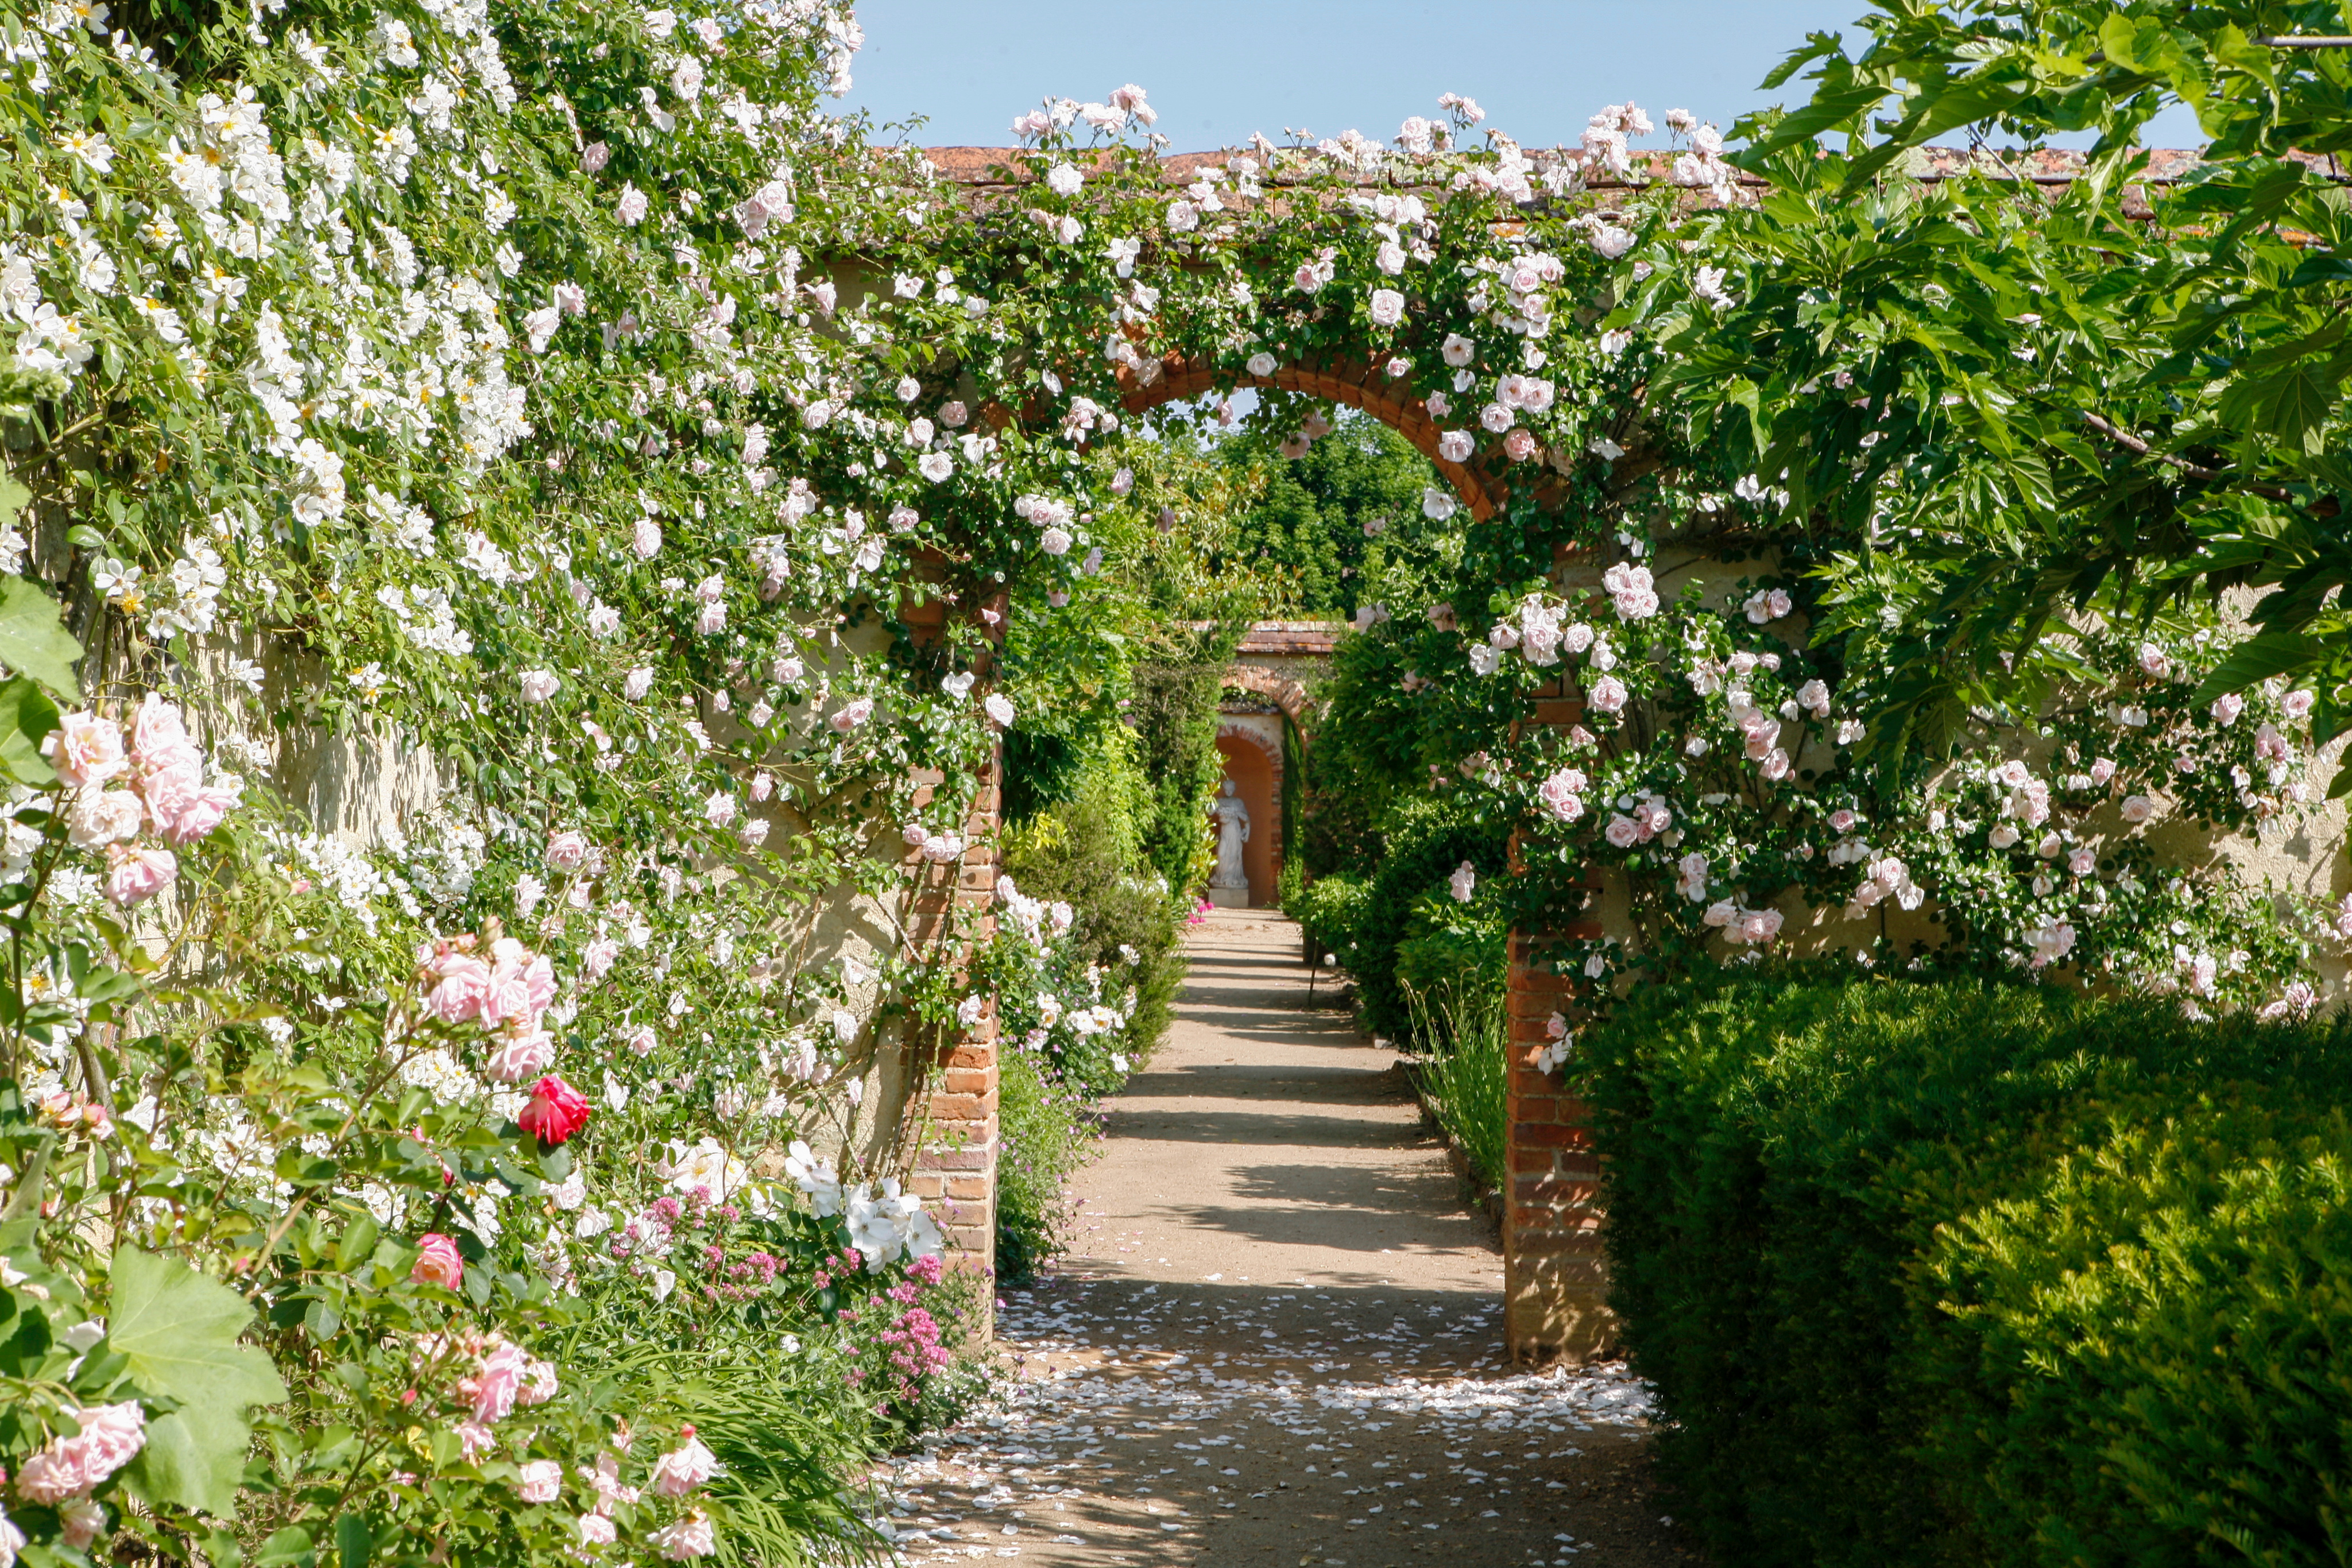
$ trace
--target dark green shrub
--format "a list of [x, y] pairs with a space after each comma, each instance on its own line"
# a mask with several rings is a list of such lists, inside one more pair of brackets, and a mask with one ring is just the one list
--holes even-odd
[[1727, 1564], [2105, 1564], [2345, 1562], [2346, 1435], [2352, 1426], [2352, 1215], [2344, 1198], [2352, 1149], [2352, 1031], [2344, 1025], [2194, 1021], [2175, 1003], [2088, 1000], [2051, 990], [1832, 980], [1816, 972], [1758, 971], [1636, 994], [1580, 1045], [1608, 1166], [1613, 1293], [1635, 1357], [1672, 1422], [1660, 1458], [1680, 1503]]

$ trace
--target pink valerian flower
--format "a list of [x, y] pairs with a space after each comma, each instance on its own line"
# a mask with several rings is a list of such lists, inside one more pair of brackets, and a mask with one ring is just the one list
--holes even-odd
[[121, 774], [128, 765], [121, 728], [113, 720], [88, 713], [75, 713], [63, 716], [58, 727], [41, 741], [41, 751], [68, 787], [81, 788], [102, 783]]
[[680, 1498], [707, 1483], [719, 1470], [717, 1457], [695, 1437], [691, 1426], [684, 1429], [685, 1440], [680, 1447], [659, 1457], [654, 1465], [649, 1485], [655, 1495], [668, 1498]]
[[715, 1535], [709, 1518], [697, 1511], [650, 1534], [647, 1540], [666, 1560], [683, 1561], [709, 1556], [715, 1551]]
[[561, 1494], [562, 1467], [555, 1459], [530, 1460], [519, 1467], [517, 1488], [521, 1500], [530, 1503], [554, 1502]]
[[55, 1505], [72, 1498], [84, 1496], [136, 1458], [144, 1446], [146, 1413], [135, 1399], [100, 1406], [77, 1408], [73, 1414], [79, 1434], [56, 1438], [24, 1461], [15, 1479], [19, 1495], [30, 1502]]

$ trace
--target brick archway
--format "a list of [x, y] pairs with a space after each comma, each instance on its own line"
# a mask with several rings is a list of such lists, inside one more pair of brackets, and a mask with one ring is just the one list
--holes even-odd
[[1294, 392], [1357, 408], [1395, 430], [1433, 463], [1477, 520], [1486, 521], [1507, 502], [1509, 487], [1501, 476], [1501, 459], [1494, 452], [1479, 451], [1466, 463], [1450, 460], [1439, 453], [1440, 428], [1420, 401], [1389, 390], [1402, 383], [1388, 376], [1385, 368], [1336, 355], [1278, 366], [1269, 376], [1238, 375], [1219, 369], [1214, 361], [1172, 353], [1137, 368], [1122, 367], [1118, 373], [1125, 413], [1137, 416], [1157, 406], [1229, 388], [1264, 387]]
[[1301, 682], [1256, 665], [1234, 664], [1224, 675], [1225, 684], [1266, 698], [1276, 706], [1292, 725], [1300, 728], [1303, 737], [1305, 718], [1309, 706], [1308, 694]]

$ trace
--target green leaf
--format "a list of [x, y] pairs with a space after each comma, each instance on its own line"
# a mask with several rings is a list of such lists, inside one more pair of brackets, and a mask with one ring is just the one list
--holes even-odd
[[2269, 677], [2325, 666], [2333, 654], [2329, 643], [2298, 628], [2261, 633], [2238, 645], [2222, 663], [2210, 673], [2189, 701], [2192, 706], [2205, 706], [2224, 694], [2243, 690]]
[[256, 1568], [308, 1568], [314, 1562], [311, 1537], [300, 1527], [289, 1527], [274, 1533], [262, 1545], [252, 1560]]
[[5, 472], [0, 472], [0, 528], [16, 526], [25, 506], [31, 500], [31, 493], [26, 486]]
[[56, 772], [39, 749], [41, 741], [59, 727], [61, 714], [55, 702], [31, 680], [18, 674], [0, 684], [0, 766], [21, 783], [37, 788], [47, 788], [56, 783]]
[[20, 577], [0, 578], [0, 662], [76, 703], [81, 699], [74, 667], [84, 653], [80, 644], [64, 629], [57, 602], [38, 587]]
[[373, 1532], [367, 1521], [360, 1515], [345, 1513], [336, 1522], [336, 1542], [341, 1568], [365, 1568], [373, 1551]]
[[143, 1391], [173, 1399], [183, 1408], [150, 1423], [148, 1443], [131, 1469], [131, 1481], [150, 1501], [176, 1504], [220, 1518], [232, 1518], [250, 1435], [245, 1414], [251, 1406], [282, 1401], [288, 1394], [267, 1354], [238, 1342], [254, 1312], [237, 1293], [178, 1262], [122, 1247], [114, 1255], [111, 1273], [113, 1309], [107, 1342], [129, 1358], [131, 1377]]

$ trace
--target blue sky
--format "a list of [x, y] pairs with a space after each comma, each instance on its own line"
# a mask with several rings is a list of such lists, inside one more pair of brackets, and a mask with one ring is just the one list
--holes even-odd
[[[1322, 137], [1353, 128], [1385, 141], [1408, 114], [1435, 115], [1440, 92], [1467, 93], [1489, 110], [1487, 124], [1534, 146], [1574, 141], [1592, 110], [1631, 97], [1654, 115], [1677, 106], [1727, 127], [1737, 115], [1772, 101], [1801, 101], [1803, 83], [1766, 94], [1756, 85], [1809, 31], [1838, 28], [1866, 9], [1865, 0], [1492, 0], [1476, 5], [1409, 0], [1162, 0], [1160, 4], [1079, 5], [1055, 0], [863, 0], [856, 11], [866, 36], [847, 103], [891, 122], [921, 113], [929, 122], [913, 135], [922, 144], [1006, 145], [1010, 120], [1047, 95], [1097, 100], [1126, 81], [1145, 87], [1175, 151], [1207, 150], [1301, 126]], [[2176, 110], [2160, 120], [2151, 140], [2160, 145], [2195, 144], [2194, 124]]]

